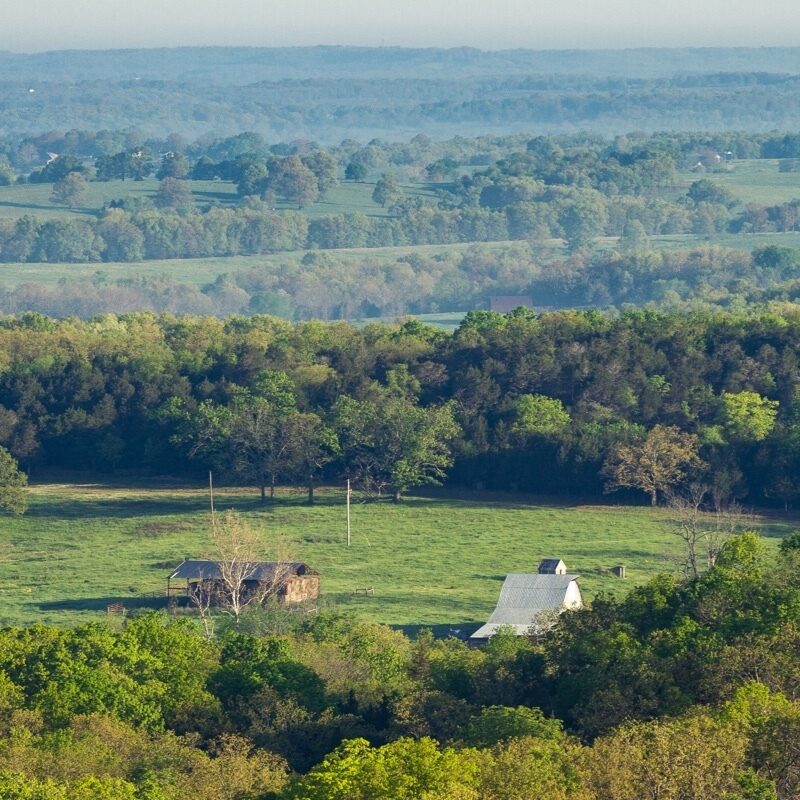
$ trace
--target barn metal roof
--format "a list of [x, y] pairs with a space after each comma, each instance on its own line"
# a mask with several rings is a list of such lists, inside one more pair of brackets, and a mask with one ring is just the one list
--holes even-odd
[[549, 611], [558, 611], [564, 608], [568, 588], [572, 582], [577, 580], [578, 575], [533, 574], [510, 573], [504, 581], [496, 607], [485, 625], [473, 634], [471, 638], [478, 639], [489, 638], [500, 626], [512, 626], [518, 634], [525, 634], [539, 613]]
[[[290, 574], [294, 575], [317, 574], [308, 565], [302, 562], [251, 562], [246, 565], [246, 569], [241, 573], [247, 575], [247, 580], [268, 581], [273, 579], [276, 574], [281, 575]], [[222, 576], [220, 562], [207, 560], [184, 560], [169, 577], [170, 580], [176, 579], [185, 580], [221, 580]]]

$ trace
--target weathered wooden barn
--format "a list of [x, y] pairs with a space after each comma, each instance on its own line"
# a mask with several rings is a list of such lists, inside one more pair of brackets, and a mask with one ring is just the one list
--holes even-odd
[[222, 605], [230, 594], [232, 582], [238, 584], [244, 597], [256, 595], [264, 599], [274, 598], [284, 604], [299, 603], [318, 599], [320, 588], [320, 574], [303, 562], [250, 562], [234, 565], [208, 560], [191, 559], [183, 561], [168, 578], [167, 593], [169, 598], [185, 597], [196, 600], [203, 596], [212, 605]]
[[566, 610], [580, 609], [584, 604], [578, 580], [579, 576], [567, 574], [564, 562], [558, 559], [545, 559], [540, 563], [538, 573], [512, 573], [506, 576], [496, 607], [485, 625], [478, 629], [469, 639], [472, 644], [486, 643], [500, 628], [510, 628], [518, 635], [526, 635], [532, 631], [545, 629], [552, 623], [554, 616]]

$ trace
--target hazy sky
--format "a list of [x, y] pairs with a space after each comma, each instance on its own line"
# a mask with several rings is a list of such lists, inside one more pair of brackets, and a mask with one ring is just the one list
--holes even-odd
[[283, 45], [335, 44], [437, 46], [469, 45], [486, 49], [517, 47], [548, 48], [745, 45], [800, 45], [800, 0], [582, 0], [324, 0], [0, 0], [2, 15], [0, 49], [23, 51], [74, 48], [105, 48], [194, 45], [202, 44]]

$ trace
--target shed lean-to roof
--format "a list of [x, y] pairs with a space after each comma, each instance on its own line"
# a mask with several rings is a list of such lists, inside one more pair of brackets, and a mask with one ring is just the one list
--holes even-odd
[[505, 578], [495, 610], [484, 625], [470, 637], [478, 640], [488, 638], [501, 626], [511, 626], [519, 634], [525, 634], [539, 613], [544, 612], [560, 611], [567, 607], [566, 601], [570, 586], [579, 576], [573, 575], [535, 574], [511, 573]]
[[[273, 579], [276, 574], [283, 575], [294, 575], [317, 574], [308, 565], [302, 562], [251, 562], [243, 571], [247, 580], [268, 581]], [[222, 580], [222, 573], [219, 562], [207, 560], [184, 560], [169, 577], [170, 580]]]

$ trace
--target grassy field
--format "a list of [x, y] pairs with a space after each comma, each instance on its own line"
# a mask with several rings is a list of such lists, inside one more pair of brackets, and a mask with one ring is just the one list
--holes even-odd
[[[462, 496], [453, 494], [410, 498], [399, 505], [384, 503], [354, 503], [352, 514], [353, 546], [345, 547], [343, 494], [333, 490], [322, 491], [318, 505], [308, 508], [301, 494], [282, 491], [274, 507], [261, 507], [252, 491], [224, 489], [217, 496], [217, 509], [238, 508], [263, 535], [267, 557], [271, 541], [284, 540], [291, 557], [307, 561], [321, 572], [324, 602], [355, 611], [364, 618], [397, 625], [471, 626], [485, 619], [494, 606], [503, 577], [510, 571], [534, 571], [541, 556], [563, 557], [571, 571], [580, 573], [586, 595], [621, 592], [659, 572], [677, 569], [679, 547], [667, 531], [667, 512], [640, 507], [556, 505], [521, 496]], [[104, 617], [107, 604], [118, 600], [134, 608], [144, 593], [163, 593], [168, 573], [184, 558], [209, 556], [207, 498], [204, 489], [49, 484], [32, 487], [30, 511], [23, 518], [4, 518], [0, 530], [0, 624], [43, 622], [65, 624]], [[791, 519], [776, 518], [756, 520], [771, 545], [793, 528]], [[619, 562], [627, 565], [629, 579], [623, 582], [611, 576], [608, 569]], [[354, 589], [374, 586], [374, 597], [355, 596]]]
[[[90, 182], [77, 207], [70, 209], [51, 200], [53, 184], [25, 184], [0, 187], [0, 218], [16, 218], [26, 214], [44, 217], [82, 217], [95, 215], [107, 202], [122, 199], [153, 199], [160, 183], [152, 178], [142, 181], [127, 181]], [[387, 211], [371, 199], [374, 182], [342, 182], [328, 192], [325, 198], [303, 209], [311, 218], [330, 214], [358, 212], [371, 216], [387, 216]], [[189, 181], [197, 207], [203, 207], [209, 204], [233, 205], [239, 202], [235, 184], [225, 181]], [[435, 185], [424, 183], [402, 184], [403, 192], [408, 196], [434, 197], [436, 192]], [[278, 202], [278, 209], [297, 209], [296, 205]]]
[[778, 168], [778, 161], [770, 159], [752, 159], [731, 162], [723, 171], [702, 173], [682, 172], [679, 176], [683, 191], [694, 181], [704, 178], [729, 189], [735, 197], [743, 203], [754, 203], [764, 205], [775, 205], [800, 197], [800, 173], [779, 173]]
[[[90, 182], [78, 208], [68, 209], [51, 201], [52, 184], [25, 184], [0, 187], [0, 218], [14, 218], [27, 214], [45, 217], [82, 217], [94, 215], [109, 201], [121, 199], [153, 199], [159, 185], [158, 181], [153, 178], [141, 181]], [[732, 162], [719, 172], [694, 173], [690, 171], [679, 172], [676, 186], [666, 194], [674, 199], [682, 195], [693, 181], [704, 178], [725, 186], [743, 203], [776, 204], [800, 197], [800, 173], [779, 173], [777, 160], [753, 159]], [[388, 212], [371, 199], [375, 181], [343, 182], [331, 190], [324, 199], [303, 209], [310, 217], [349, 212], [359, 212], [371, 216], [385, 216]], [[209, 204], [232, 205], [238, 203], [235, 184], [225, 181], [189, 181], [198, 208]], [[433, 198], [443, 184], [407, 183], [401, 186], [406, 195]], [[297, 207], [280, 201], [277, 207], [284, 210]]]
[[[89, 279], [100, 273], [112, 280], [144, 276], [160, 276], [195, 285], [203, 285], [215, 279], [218, 275], [267, 266], [285, 265], [299, 262], [308, 251], [302, 250], [262, 255], [185, 259], [151, 260], [139, 262], [52, 263], [0, 263], [0, 286], [10, 288], [26, 281], [53, 286], [65, 279]], [[367, 259], [371, 261], [394, 261], [401, 257], [414, 254], [424, 257], [447, 253], [461, 253], [475, 247], [475, 243], [336, 249], [321, 251], [333, 258], [350, 260]], [[483, 250], [498, 252], [510, 247], [525, 247], [525, 242], [489, 242], [476, 245]], [[561, 247], [554, 239], [550, 244], [541, 244], [541, 252], [549, 254]]]
[[[0, 287], [12, 288], [26, 281], [52, 286], [63, 280], [89, 279], [99, 273], [112, 280], [144, 276], [169, 278], [173, 280], [201, 286], [214, 280], [218, 275], [268, 266], [296, 263], [309, 251], [301, 250], [262, 255], [184, 259], [152, 260], [138, 262], [52, 263], [0, 263]], [[362, 259], [392, 261], [407, 255], [433, 256], [439, 254], [465, 252], [475, 246], [490, 252], [498, 252], [510, 247], [524, 247], [526, 243], [517, 241], [490, 242], [369, 248], [334, 249], [323, 251], [333, 258], [352, 260]], [[769, 244], [800, 248], [800, 233], [761, 233], [742, 235], [724, 235], [708, 240], [689, 234], [657, 236], [651, 237], [651, 245], [657, 249], [687, 249], [700, 246], [717, 246], [747, 251]], [[565, 253], [563, 242], [553, 239], [533, 245], [532, 255], [533, 259], [550, 258]], [[617, 237], [603, 237], [598, 241], [601, 248], [615, 248]]]

